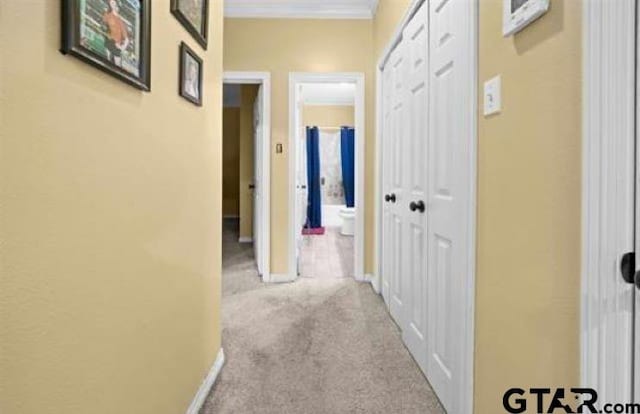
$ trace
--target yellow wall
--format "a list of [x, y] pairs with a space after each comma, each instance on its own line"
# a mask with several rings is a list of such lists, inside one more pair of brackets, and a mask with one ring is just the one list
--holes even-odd
[[342, 105], [305, 105], [303, 108], [303, 125], [306, 126], [333, 127], [354, 126], [355, 122], [355, 115], [354, 106]]
[[[375, 192], [374, 181], [375, 153], [373, 132], [375, 92], [373, 78], [372, 47], [372, 20], [235, 19], [225, 19], [224, 69], [230, 71], [269, 71], [272, 77], [272, 154], [271, 229], [287, 229], [289, 216], [288, 205], [288, 72], [364, 72], [366, 79], [366, 163], [365, 168], [366, 206], [371, 206]], [[286, 231], [271, 231], [271, 272], [276, 273], [286, 273], [288, 269], [287, 257], [288, 235]], [[374, 209], [369, 207], [365, 209], [365, 272], [373, 272], [373, 251]], [[275, 154], [275, 143], [281, 143], [285, 149], [282, 154]]]
[[254, 183], [254, 105], [258, 91], [258, 85], [242, 85], [241, 90], [240, 129], [240, 180], [239, 184], [240, 202], [240, 212], [239, 235], [242, 238], [251, 238], [253, 235], [253, 191], [249, 186]]
[[[60, 54], [60, 1], [2, 0], [0, 18], [1, 97], [0, 108], [4, 120], [0, 128], [0, 412], [8, 414], [64, 413], [119, 414], [184, 414], [220, 348], [221, 129], [222, 1], [211, 1], [210, 50], [203, 51], [169, 12], [169, 0], [153, 0], [152, 93], [143, 93], [74, 58]], [[177, 95], [179, 41], [186, 40], [205, 60], [204, 107], [198, 108]]]
[[579, 383], [579, 335], [581, 168], [581, 2], [572, 0], [553, 0], [549, 13], [515, 37], [502, 38], [502, 0], [482, 0], [480, 4], [479, 80], [483, 82], [497, 74], [502, 74], [502, 113], [488, 118], [479, 115], [479, 186], [478, 193], [476, 357], [476, 413], [499, 412], [502, 395], [508, 387], [575, 385]]
[[240, 183], [240, 108], [227, 107], [223, 111], [223, 208], [223, 216], [228, 217], [236, 217], [239, 215], [240, 201], [239, 197]]

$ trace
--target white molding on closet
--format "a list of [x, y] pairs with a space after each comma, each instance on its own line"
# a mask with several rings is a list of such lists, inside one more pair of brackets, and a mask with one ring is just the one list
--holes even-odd
[[582, 198], [581, 303], [581, 381], [583, 386], [597, 389], [601, 401], [621, 401], [629, 398], [633, 381], [631, 377], [632, 361], [633, 286], [625, 284], [618, 269], [622, 254], [634, 250], [634, 196], [635, 86], [635, 0], [620, 0], [612, 1], [588, 0], [583, 3], [583, 33]]

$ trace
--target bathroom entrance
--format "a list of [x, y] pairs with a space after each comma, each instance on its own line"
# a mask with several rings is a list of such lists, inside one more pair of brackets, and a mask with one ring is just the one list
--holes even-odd
[[327, 75], [311, 74], [292, 74], [291, 79], [292, 98], [291, 119], [292, 123], [291, 166], [293, 189], [291, 234], [290, 257], [290, 269], [294, 269], [295, 276], [317, 278], [339, 278], [352, 277], [364, 280], [362, 268], [363, 213], [362, 202], [362, 176], [359, 170], [363, 163], [363, 144], [360, 139], [363, 135], [364, 101], [361, 76], [346, 74]]

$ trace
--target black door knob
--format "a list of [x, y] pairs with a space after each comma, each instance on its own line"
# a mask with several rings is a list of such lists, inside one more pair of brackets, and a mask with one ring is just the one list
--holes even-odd
[[640, 271], [638, 272], [636, 272], [634, 278], [634, 283], [637, 289], [640, 289]]
[[629, 252], [624, 254], [621, 260], [620, 265], [620, 269], [622, 277], [625, 282], [630, 284], [635, 283], [638, 287], [638, 274], [635, 273], [635, 252]]
[[425, 205], [423, 201], [421, 200], [417, 202], [411, 202], [409, 206], [410, 210], [413, 212], [418, 211], [422, 213], [424, 213], [425, 209]]
[[393, 203], [397, 202], [396, 201], [396, 195], [393, 193], [389, 195], [389, 201], [391, 201]]
[[386, 202], [390, 202], [391, 198], [389, 194], [386, 194], [384, 198]]

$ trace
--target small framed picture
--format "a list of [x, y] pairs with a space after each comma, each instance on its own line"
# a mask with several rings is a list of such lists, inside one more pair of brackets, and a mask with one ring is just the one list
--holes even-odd
[[171, 0], [171, 12], [176, 18], [205, 50], [207, 49], [208, 35], [209, 0]]
[[203, 61], [188, 45], [182, 42], [180, 48], [179, 92], [179, 94], [187, 100], [198, 106], [202, 106]]
[[151, 0], [62, 0], [62, 53], [74, 56], [97, 68], [142, 90], [150, 91], [151, 18]]
[[549, 8], [549, 0], [503, 0], [503, 36], [506, 37], [516, 33], [520, 31], [547, 12]]

